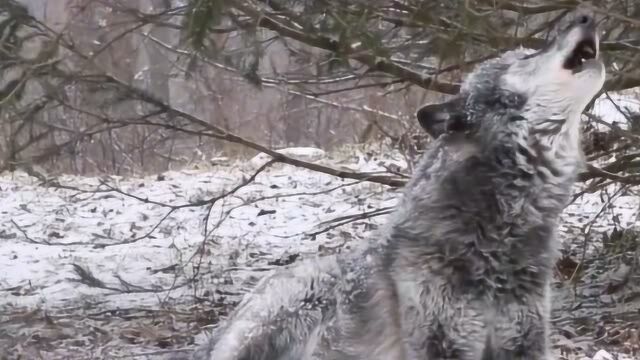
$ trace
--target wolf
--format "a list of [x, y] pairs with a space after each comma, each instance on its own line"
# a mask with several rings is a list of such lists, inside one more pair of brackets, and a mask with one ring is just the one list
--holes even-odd
[[518, 48], [481, 64], [464, 80], [458, 95], [443, 103], [426, 105], [415, 113], [420, 125], [439, 140], [420, 162], [388, 222], [368, 244], [362, 244], [348, 253], [311, 259], [266, 277], [244, 298], [225, 323], [217, 328], [209, 341], [191, 356], [198, 360], [362, 360], [366, 359], [429, 360], [551, 359], [548, 340], [552, 267], [557, 256], [556, 237], [559, 216], [569, 199], [574, 181], [583, 164], [580, 146], [580, 120], [582, 112], [604, 84], [605, 70], [599, 55], [599, 41], [594, 18], [580, 13], [543, 50]]

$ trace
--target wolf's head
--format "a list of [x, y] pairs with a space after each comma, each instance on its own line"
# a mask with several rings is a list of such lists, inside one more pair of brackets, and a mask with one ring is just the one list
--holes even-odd
[[[446, 132], [458, 133], [462, 132], [484, 134], [503, 130], [506, 125], [511, 133], [519, 132], [518, 136], [547, 145], [554, 149], [579, 146], [579, 124], [580, 114], [602, 87], [605, 79], [605, 68], [599, 57], [599, 42], [594, 19], [586, 15], [577, 15], [548, 46], [537, 52], [526, 49], [511, 50], [500, 57], [480, 64], [465, 80], [458, 95], [445, 103], [427, 105], [418, 110], [417, 117], [422, 127], [435, 138]], [[501, 113], [510, 113], [508, 117], [494, 116]], [[517, 124], [510, 124], [515, 119]]]

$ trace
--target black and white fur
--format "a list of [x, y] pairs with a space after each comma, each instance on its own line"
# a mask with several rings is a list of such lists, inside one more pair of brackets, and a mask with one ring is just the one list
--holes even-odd
[[597, 56], [598, 40], [592, 18], [580, 15], [545, 49], [539, 52], [517, 49], [480, 65], [465, 81], [458, 96], [446, 103], [425, 106], [416, 113], [423, 128], [440, 138], [421, 161], [388, 225], [369, 244], [344, 255], [314, 259], [268, 276], [241, 303], [226, 323], [216, 330], [210, 342], [193, 354], [194, 359], [220, 360], [445, 359], [476, 360], [503, 359], [551, 359], [548, 346], [549, 286], [554, 261], [558, 217], [566, 204], [581, 163], [579, 120], [583, 110], [604, 84], [605, 68]]

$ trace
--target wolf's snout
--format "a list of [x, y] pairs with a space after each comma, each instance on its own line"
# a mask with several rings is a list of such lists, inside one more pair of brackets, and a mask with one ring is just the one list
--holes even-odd
[[573, 38], [575, 42], [571, 52], [565, 61], [564, 68], [576, 72], [580, 72], [584, 63], [589, 60], [596, 59], [598, 56], [598, 48], [597, 43], [598, 39], [596, 27], [596, 23], [593, 17], [589, 15], [579, 15], [574, 20], [568, 30], [568, 37]]
[[576, 17], [574, 23], [579, 26], [595, 27], [595, 21], [593, 17], [589, 15], [584, 14]]

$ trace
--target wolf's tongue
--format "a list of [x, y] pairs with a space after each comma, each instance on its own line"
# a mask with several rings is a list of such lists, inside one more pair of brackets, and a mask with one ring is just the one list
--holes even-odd
[[591, 59], [596, 57], [596, 52], [595, 45], [593, 41], [594, 40], [588, 39], [590, 40], [584, 40], [582, 41], [577, 45], [575, 51], [574, 49], [575, 54], [584, 59]]
[[585, 47], [581, 50], [589, 56], [594, 57], [595, 57], [595, 50], [591, 47]]

